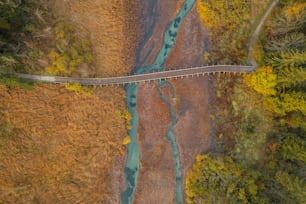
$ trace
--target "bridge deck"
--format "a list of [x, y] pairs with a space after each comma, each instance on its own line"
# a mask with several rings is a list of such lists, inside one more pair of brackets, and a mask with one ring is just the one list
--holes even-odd
[[85, 85], [117, 85], [121, 84], [122, 85], [126, 84], [158, 80], [163, 79], [167, 79], [179, 77], [190, 76], [198, 76], [202, 74], [216, 73], [218, 72], [224, 73], [229, 72], [233, 73], [251, 72], [255, 71], [257, 67], [253, 66], [229, 65], [215, 65], [211, 66], [207, 66], [181, 69], [165, 71], [161, 72], [156, 72], [138, 75], [122, 76], [118, 77], [102, 78], [73, 78], [69, 77], [47, 76], [33, 75], [17, 73], [16, 75], [21, 78], [40, 81], [44, 81], [54, 83], [61, 83], [74, 82], [79, 83]]

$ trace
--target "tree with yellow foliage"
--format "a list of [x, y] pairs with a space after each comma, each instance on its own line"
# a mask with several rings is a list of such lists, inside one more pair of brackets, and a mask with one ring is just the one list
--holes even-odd
[[242, 0], [199, 0], [197, 3], [197, 10], [199, 14], [201, 20], [211, 35], [210, 38], [210, 44], [212, 52], [211, 58], [215, 61], [219, 63], [238, 63], [244, 61], [246, 56], [247, 50], [247, 46], [246, 46], [249, 34], [248, 31], [250, 27], [250, 9], [249, 2], [245, 0], [241, 1]]
[[249, 172], [229, 157], [217, 156], [207, 154], [205, 155], [199, 155], [196, 157], [196, 161], [192, 168], [192, 170], [187, 174], [186, 185], [187, 203], [191, 204], [194, 203], [256, 203], [266, 203], [266, 198], [258, 196], [262, 186], [257, 180], [259, 176], [258, 172]]
[[72, 26], [67, 23], [59, 22], [55, 27], [55, 47], [50, 52], [48, 56], [50, 63], [50, 65], [45, 68], [46, 72], [53, 75], [57, 75], [59, 74], [66, 75], [70, 75], [79, 68], [82, 63], [90, 64], [93, 60], [93, 58], [88, 40], [84, 39], [79, 39], [73, 35], [74, 30], [73, 30]]
[[247, 85], [251, 87], [259, 93], [260, 93], [266, 96], [272, 95], [272, 96], [276, 94], [276, 92], [275, 87], [277, 83], [276, 81], [277, 77], [273, 72], [273, 71], [272, 67], [268, 66], [264, 66], [260, 68], [259, 68], [255, 73], [249, 74], [245, 76], [245, 81]]

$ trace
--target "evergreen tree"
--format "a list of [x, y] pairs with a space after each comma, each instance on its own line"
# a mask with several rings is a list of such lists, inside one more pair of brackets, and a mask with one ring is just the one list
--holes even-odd
[[286, 67], [286, 68], [279, 70], [277, 74], [277, 87], [281, 88], [281, 90], [288, 88], [294, 87], [301, 88], [305, 86], [306, 80], [306, 69], [305, 69], [301, 67]]
[[276, 54], [273, 54], [266, 60], [268, 64], [269, 64], [275, 68], [277, 69], [281, 69], [287, 67], [296, 67], [305, 66], [306, 64], [306, 51], [293, 50], [290, 50], [286, 51], [282, 51]]
[[303, 33], [299, 33], [295, 32], [294, 33], [290, 33], [283, 36], [278, 37], [278, 36], [270, 40], [265, 47], [268, 51], [284, 51], [292, 49], [302, 49], [306, 47], [306, 39], [304, 34]]
[[278, 192], [284, 203], [292, 203], [303, 204], [305, 203], [306, 193], [306, 184], [304, 180], [298, 177], [289, 175], [289, 172], [279, 171], [276, 174], [275, 178], [278, 183], [281, 185], [280, 192]]

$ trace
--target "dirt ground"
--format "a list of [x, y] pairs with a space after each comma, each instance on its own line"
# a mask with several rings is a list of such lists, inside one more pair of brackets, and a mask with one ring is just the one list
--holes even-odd
[[[166, 132], [167, 128], [170, 123], [170, 118], [169, 111], [165, 103], [162, 102], [158, 95], [157, 85], [147, 83], [139, 85], [139, 90], [137, 98], [137, 107], [139, 119], [139, 142], [141, 150], [141, 167], [135, 197], [135, 203], [176, 203], [175, 196], [175, 178], [174, 163], [170, 144], [167, 139]], [[180, 153], [184, 181], [186, 173], [193, 163], [196, 154], [207, 151], [210, 146], [208, 108], [208, 77], [199, 77], [201, 78], [177, 79], [170, 80], [175, 88], [176, 98], [171, 100], [172, 104], [175, 108], [178, 122], [174, 130]], [[200, 22], [197, 15], [195, 6], [184, 20], [182, 26], [179, 31], [177, 42], [166, 63], [165, 68], [179, 68], [187, 66], [192, 66], [201, 65], [203, 61], [203, 53], [206, 48], [207, 33]], [[152, 39], [156, 41], [155, 44], [159, 46], [161, 39], [159, 35], [167, 21], [163, 19], [162, 26], [155, 30], [157, 38], [153, 34]], [[174, 4], [170, 7], [168, 0], [166, 5], [162, 5], [161, 8], [168, 9], [167, 13], [175, 12], [177, 10]], [[168, 14], [168, 18], [164, 18], [171, 20], [172, 15]]]

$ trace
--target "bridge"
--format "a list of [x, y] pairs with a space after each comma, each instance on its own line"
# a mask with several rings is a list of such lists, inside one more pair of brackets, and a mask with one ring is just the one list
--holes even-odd
[[253, 66], [229, 65], [212, 65], [214, 66], [209, 66], [195, 67], [182, 69], [172, 70], [160, 72], [155, 72], [137, 75], [124, 76], [104, 78], [73, 78], [69, 77], [49, 76], [32, 75], [26, 74], [16, 73], [17, 77], [33, 80], [42, 81], [53, 83], [78, 83], [84, 85], [122, 85], [134, 83], [147, 82], [160, 80], [165, 79], [178, 78], [198, 76], [219, 73], [242, 73], [251, 72], [255, 71], [257, 67]]
[[277, 4], [279, 0], [274, 0], [268, 8], [258, 24], [250, 39], [248, 57], [251, 64], [250, 66], [238, 65], [213, 65], [207, 66], [195, 67], [157, 72], [135, 75], [114, 77], [104, 78], [77, 78], [54, 76], [46, 76], [17, 73], [15, 75], [20, 78], [32, 80], [37, 81], [43, 81], [53, 83], [79, 83], [83, 85], [122, 85], [134, 83], [147, 82], [165, 79], [189, 77], [219, 73], [245, 73], [254, 72], [258, 67], [253, 55], [253, 49], [255, 45], [258, 36], [262, 28], [264, 23], [269, 15], [273, 9]]

